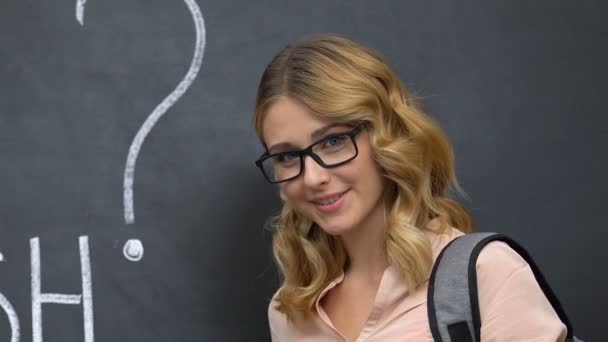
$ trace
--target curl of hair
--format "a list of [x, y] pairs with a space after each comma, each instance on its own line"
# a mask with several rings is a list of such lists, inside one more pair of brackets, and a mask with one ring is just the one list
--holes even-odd
[[[254, 123], [258, 136], [264, 145], [263, 124], [264, 113], [278, 98], [285, 96], [300, 103], [317, 116], [337, 122], [352, 124], [364, 123], [369, 136], [372, 155], [380, 167], [392, 193], [392, 203], [388, 204], [386, 239], [386, 252], [390, 263], [398, 268], [408, 286], [414, 290], [428, 279], [432, 265], [432, 253], [430, 243], [421, 229], [433, 218], [439, 217], [441, 230], [450, 225], [466, 232], [472, 231], [472, 220], [465, 207], [447, 196], [450, 189], [463, 194], [456, 180], [452, 147], [440, 127], [425, 113], [389, 67], [382, 56], [375, 51], [345, 38], [334, 35], [316, 35], [285, 48], [271, 61], [262, 75], [255, 104]], [[301, 318], [308, 319], [315, 311], [315, 303], [322, 290], [348, 266], [348, 255], [339, 237], [328, 234], [292, 207], [282, 195], [283, 208], [274, 221], [273, 252], [283, 280], [277, 295], [277, 309], [291, 321]]]

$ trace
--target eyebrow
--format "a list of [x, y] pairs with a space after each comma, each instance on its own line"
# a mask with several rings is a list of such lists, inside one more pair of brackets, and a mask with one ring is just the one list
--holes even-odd
[[[313, 142], [315, 141], [325, 134], [331, 129], [338, 126], [347, 126], [342, 123], [333, 123], [316, 130], [311, 133], [310, 136]], [[295, 149], [299, 148], [291, 143], [285, 142], [274, 144], [268, 147], [268, 153], [273, 154], [273, 150], [282, 149]]]

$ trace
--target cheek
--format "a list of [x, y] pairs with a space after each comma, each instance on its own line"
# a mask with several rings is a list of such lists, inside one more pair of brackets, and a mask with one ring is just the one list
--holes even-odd
[[353, 172], [364, 175], [367, 177], [377, 172], [378, 166], [373, 158], [370, 153], [367, 146], [363, 146], [360, 148], [359, 155], [354, 159], [353, 167]]
[[370, 155], [364, 155], [364, 158], [361, 158], [360, 163], [358, 163], [355, 177], [358, 179], [358, 183], [365, 187], [367, 191], [377, 192], [381, 192], [383, 187], [383, 179], [382, 172], [381, 168]]

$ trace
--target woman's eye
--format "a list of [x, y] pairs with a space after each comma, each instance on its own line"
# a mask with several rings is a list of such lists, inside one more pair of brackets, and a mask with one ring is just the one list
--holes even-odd
[[289, 162], [299, 158], [298, 154], [294, 152], [283, 152], [285, 153], [280, 153], [277, 157], [279, 158], [277, 158], [279, 162]]
[[347, 137], [344, 135], [339, 135], [341, 136], [337, 136], [329, 137], [325, 142], [325, 147], [329, 147], [329, 148], [333, 147], [342, 146], [342, 145]]

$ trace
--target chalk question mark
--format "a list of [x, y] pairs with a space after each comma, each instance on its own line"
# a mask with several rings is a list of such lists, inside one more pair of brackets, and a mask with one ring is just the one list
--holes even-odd
[[[199, 7], [195, 0], [184, 0], [190, 11], [195, 25], [196, 33], [196, 39], [194, 53], [188, 72], [174, 90], [168, 95], [164, 99], [153, 111], [147, 118], [140, 128], [133, 140], [130, 146], [125, 167], [123, 184], [124, 218], [126, 224], [133, 224], [135, 219], [133, 201], [133, 187], [136, 161], [143, 142], [151, 130], [160, 118], [175, 104], [191, 85], [197, 76], [201, 66], [205, 47], [206, 37], [205, 26], [203, 17]], [[131, 261], [138, 261], [142, 259], [144, 250], [143, 245], [139, 239], [129, 239], [125, 244], [123, 248], [123, 253], [126, 258]], [[76, 7], [76, 19], [82, 25], [84, 25], [84, 8], [87, 0], [77, 0]]]

